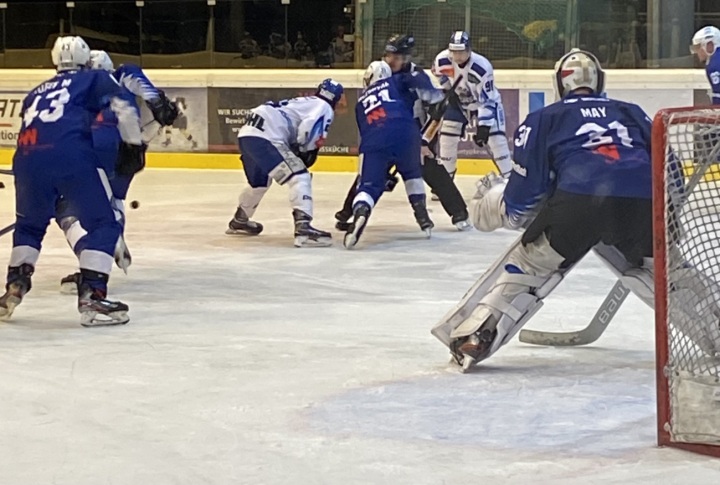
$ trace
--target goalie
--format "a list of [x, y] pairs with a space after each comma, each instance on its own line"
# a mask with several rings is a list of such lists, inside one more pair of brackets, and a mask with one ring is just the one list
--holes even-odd
[[511, 339], [542, 305], [542, 301], [559, 283], [571, 268], [593, 248], [630, 289], [649, 305], [653, 306], [651, 166], [650, 148], [651, 121], [638, 105], [604, 98], [604, 73], [594, 54], [574, 49], [555, 64], [554, 84], [558, 102], [530, 114], [516, 131], [513, 171], [506, 185], [501, 177], [491, 174], [484, 178], [471, 205], [471, 220], [478, 230], [492, 231], [502, 227], [516, 229], [526, 227], [522, 236], [468, 293], [460, 304], [433, 329], [432, 333], [449, 347], [455, 360], [465, 370], [490, 356]]

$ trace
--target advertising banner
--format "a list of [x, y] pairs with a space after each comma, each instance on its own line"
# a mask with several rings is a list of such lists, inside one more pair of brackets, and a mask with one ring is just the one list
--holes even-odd
[[[301, 96], [313, 95], [316, 89], [260, 88], [208, 88], [208, 112], [209, 152], [237, 152], [237, 131], [245, 122], [247, 116], [251, 109], [268, 101], [278, 101], [284, 99]], [[331, 155], [346, 155], [357, 154], [358, 142], [358, 133], [354, 117], [354, 107], [357, 102], [358, 90], [348, 88], [336, 107], [334, 120], [325, 145], [320, 153]]]
[[168, 98], [177, 103], [180, 114], [173, 125], [161, 129], [158, 124], [152, 121], [152, 115], [144, 107], [142, 119], [144, 139], [149, 145], [148, 150], [154, 152], [208, 152], [208, 121], [207, 88], [168, 88], [164, 90]]
[[17, 143], [17, 139], [21, 125], [21, 119], [20, 114], [23, 100], [26, 95], [25, 91], [0, 91], [0, 147], [15, 147]]

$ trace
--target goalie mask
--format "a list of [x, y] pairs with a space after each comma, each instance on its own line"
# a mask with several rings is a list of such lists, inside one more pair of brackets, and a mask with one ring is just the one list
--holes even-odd
[[57, 71], [74, 70], [88, 67], [90, 59], [90, 49], [86, 42], [79, 36], [64, 36], [57, 38], [51, 52], [52, 62], [57, 67]]
[[392, 76], [392, 72], [390, 66], [385, 61], [379, 60], [381, 61], [373, 61], [366, 70], [363, 77], [363, 83], [365, 88], [370, 86], [381, 80], [386, 79]]
[[570, 94], [577, 89], [586, 88], [591, 90], [594, 94], [599, 95], [604, 94], [605, 75], [597, 58], [589, 52], [578, 49], [573, 49], [562, 57], [555, 65], [554, 70], [553, 81], [556, 97], [558, 100]]
[[713, 26], [706, 26], [699, 30], [694, 34], [690, 48], [691, 54], [697, 55], [700, 61], [708, 62], [710, 57], [714, 54], [720, 44], [720, 29]]

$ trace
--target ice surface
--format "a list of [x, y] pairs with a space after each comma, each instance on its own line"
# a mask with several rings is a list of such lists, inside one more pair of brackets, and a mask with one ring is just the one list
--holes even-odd
[[[114, 272], [110, 295], [129, 303], [131, 322], [125, 327], [88, 329], [79, 327], [74, 298], [58, 294], [59, 279], [74, 269], [74, 259], [55, 226], [51, 226], [31, 291], [11, 322], [0, 325], [0, 484], [156, 484], [429, 484], [709, 484], [720, 479], [720, 461], [655, 446], [655, 390], [652, 312], [631, 296], [599, 342], [587, 348], [557, 349], [528, 346], [514, 341], [472, 374], [462, 375], [449, 365], [446, 349], [430, 335], [430, 329], [516, 235], [512, 233], [457, 233], [437, 203], [431, 203], [436, 229], [432, 240], [423, 239], [400, 188], [382, 200], [356, 252], [341, 249], [339, 233], [334, 248], [293, 249], [292, 226], [286, 188], [273, 187], [255, 215], [267, 228], [257, 239], [235, 238], [223, 235], [243, 180], [240, 172], [149, 170], [139, 176], [128, 200], [139, 199], [141, 208], [129, 211], [127, 242], [135, 258], [129, 276]], [[584, 327], [613, 284], [611, 274], [591, 255], [562, 284], [527, 328], [567, 331]], [[329, 230], [353, 176], [347, 174], [315, 174], [316, 226]], [[12, 186], [0, 191], [0, 225], [11, 222]], [[473, 178], [459, 178], [465, 194], [471, 195]], [[9, 257], [10, 237], [0, 238], [4, 258]]]

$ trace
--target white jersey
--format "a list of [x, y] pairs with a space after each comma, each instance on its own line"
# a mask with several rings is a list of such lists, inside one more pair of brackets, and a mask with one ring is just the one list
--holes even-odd
[[494, 85], [494, 77], [492, 65], [486, 58], [474, 52], [470, 52], [470, 57], [463, 67], [453, 62], [450, 57], [449, 50], [445, 49], [436, 56], [432, 68], [432, 72], [439, 80], [444, 89], [450, 89], [461, 74], [462, 78], [455, 90], [464, 109], [471, 112], [477, 112], [478, 125], [492, 125], [495, 119], [498, 107], [502, 105], [502, 100], [499, 92]]
[[245, 137], [258, 137], [266, 139], [274, 143], [281, 143], [290, 147], [297, 146], [303, 152], [308, 152], [321, 147], [326, 139], [329, 128], [334, 118], [334, 111], [328, 102], [315, 96], [288, 99], [275, 103], [267, 103], [252, 109], [247, 123], [241, 127], [238, 133], [238, 138]]

